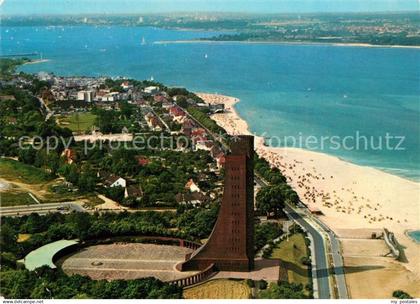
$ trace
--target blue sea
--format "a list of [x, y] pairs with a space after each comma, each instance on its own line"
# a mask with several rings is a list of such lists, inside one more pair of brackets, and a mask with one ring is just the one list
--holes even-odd
[[407, 233], [416, 243], [420, 243], [420, 230], [416, 230], [414, 231], [410, 231]]
[[[330, 154], [358, 164], [375, 167], [411, 180], [420, 181], [420, 49], [347, 47], [326, 45], [302, 45], [231, 43], [153, 43], [157, 41], [184, 40], [213, 36], [218, 32], [180, 31], [141, 27], [102, 27], [88, 26], [66, 27], [29, 27], [1, 27], [1, 55], [38, 52], [50, 62], [23, 66], [21, 70], [35, 73], [41, 71], [53, 72], [58, 75], [123, 76], [139, 79], [154, 79], [170, 86], [183, 86], [195, 91], [204, 91], [235, 96], [242, 100], [236, 107], [239, 113], [249, 124], [252, 131], [259, 135], [264, 135], [274, 146], [295, 145], [308, 149]], [[322, 137], [329, 138], [321, 145]]]

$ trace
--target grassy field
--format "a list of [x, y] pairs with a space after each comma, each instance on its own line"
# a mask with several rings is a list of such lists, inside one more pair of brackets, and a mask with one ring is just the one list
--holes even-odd
[[69, 115], [59, 117], [60, 126], [69, 128], [71, 130], [75, 132], [83, 132], [91, 129], [91, 128], [94, 124], [96, 117], [95, 115], [89, 112], [84, 112], [80, 113], [73, 113]]
[[5, 182], [8, 187], [0, 193], [0, 203], [3, 207], [37, 203], [27, 194], [30, 192], [38, 198], [41, 203], [52, 203], [57, 202], [81, 200], [93, 206], [103, 203], [95, 193], [83, 194], [71, 191], [53, 191], [52, 186], [63, 184], [63, 179], [54, 179], [49, 176], [41, 169], [10, 159], [0, 159], [0, 183]]
[[0, 207], [4, 207], [22, 205], [36, 204], [36, 202], [32, 199], [28, 193], [24, 192], [0, 192]]
[[244, 281], [237, 281], [225, 279], [219, 279], [217, 280], [212, 280], [204, 283], [184, 290], [183, 294], [185, 299], [246, 299], [250, 298], [251, 294], [251, 290]]
[[308, 250], [305, 243], [304, 235], [299, 233], [298, 234], [294, 234], [289, 237], [289, 241], [285, 240], [279, 243], [274, 249], [271, 258], [281, 259], [287, 269], [288, 279], [290, 283], [300, 283], [304, 286], [310, 282], [310, 279], [307, 266], [301, 263], [301, 259], [308, 256], [309, 254]]
[[17, 161], [8, 159], [0, 159], [0, 177], [9, 180], [14, 181], [18, 181], [29, 184], [35, 184], [44, 183], [50, 181], [51, 179], [43, 170], [29, 165], [27, 165]]

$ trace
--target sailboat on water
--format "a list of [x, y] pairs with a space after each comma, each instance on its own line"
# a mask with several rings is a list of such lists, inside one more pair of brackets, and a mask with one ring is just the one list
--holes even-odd
[[142, 37], [141, 45], [146, 45], [146, 41], [144, 37]]

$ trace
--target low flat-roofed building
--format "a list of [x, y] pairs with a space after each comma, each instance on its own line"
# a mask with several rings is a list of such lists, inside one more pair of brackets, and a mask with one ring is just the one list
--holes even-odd
[[160, 90], [160, 88], [156, 86], [150, 86], [145, 88], [144, 89], [144, 93], [147, 94], [152, 95], [158, 93]]
[[312, 214], [319, 215], [323, 215], [322, 211], [320, 209], [315, 206], [313, 206], [309, 205], [308, 208], [308, 209]]

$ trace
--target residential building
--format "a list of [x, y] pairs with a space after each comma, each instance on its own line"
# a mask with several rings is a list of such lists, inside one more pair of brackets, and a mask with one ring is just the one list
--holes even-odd
[[130, 185], [126, 187], [124, 193], [124, 198], [133, 198], [137, 201], [139, 201], [143, 196], [143, 192], [140, 186], [134, 185]]
[[157, 94], [160, 90], [160, 88], [156, 86], [151, 86], [144, 88], [144, 90], [143, 90], [145, 94], [152, 95]]
[[185, 205], [190, 204], [194, 206], [196, 206], [204, 203], [208, 201], [208, 199], [203, 193], [197, 192], [193, 192], [195, 193], [178, 193], [175, 197], [177, 203], [180, 204]]
[[211, 151], [214, 145], [213, 141], [209, 140], [201, 139], [195, 143], [195, 149], [196, 151], [199, 150]]
[[201, 192], [200, 188], [198, 186], [193, 180], [194, 179], [189, 179], [185, 186], [185, 189], [191, 192], [191, 193], [196, 192]]
[[124, 81], [121, 85], [121, 86], [124, 90], [128, 90], [133, 88], [133, 85], [128, 82], [129, 81]]
[[79, 91], [77, 94], [77, 100], [89, 102], [92, 102], [94, 99], [94, 91], [90, 90], [82, 90], [84, 91]]
[[125, 188], [127, 183], [125, 179], [121, 177], [113, 175], [110, 175], [105, 179], [104, 184], [105, 186], [110, 188], [113, 187], [120, 187]]

